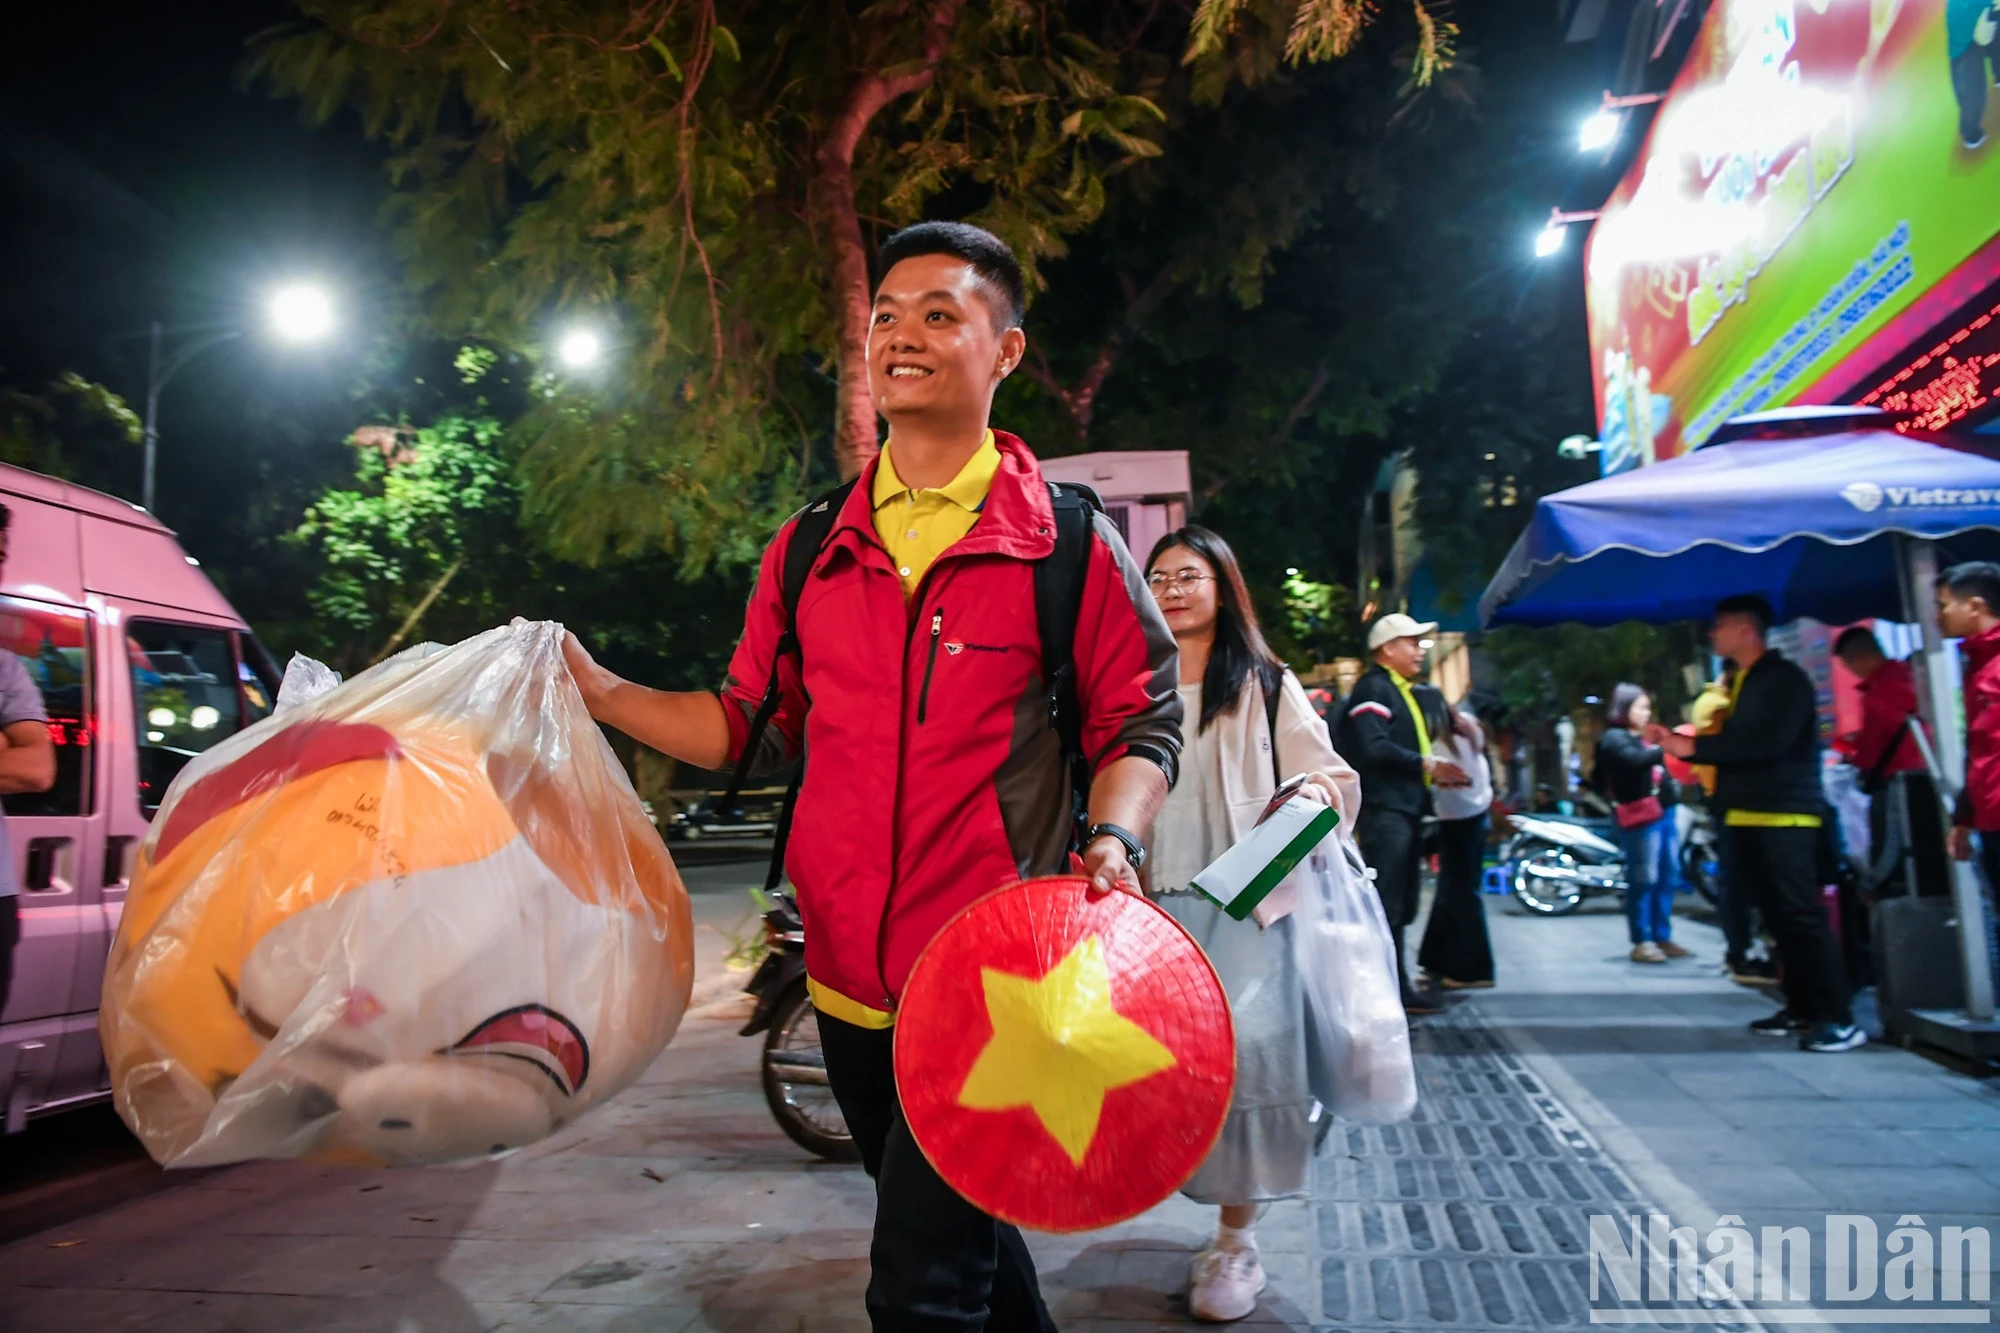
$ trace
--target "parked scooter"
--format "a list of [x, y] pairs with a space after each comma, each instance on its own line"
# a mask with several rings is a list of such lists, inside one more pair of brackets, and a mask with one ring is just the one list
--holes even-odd
[[760, 1078], [767, 1103], [780, 1128], [798, 1145], [827, 1160], [854, 1161], [860, 1156], [830, 1088], [814, 1010], [806, 986], [803, 927], [794, 902], [783, 892], [772, 892], [765, 918], [767, 953], [745, 989], [757, 999], [755, 1011], [739, 1035], [765, 1034]]
[[[1576, 912], [1589, 897], [1622, 896], [1627, 886], [1623, 852], [1612, 839], [1615, 826], [1612, 820], [1572, 816], [1519, 814], [1507, 816], [1515, 834], [1501, 848], [1500, 860], [1515, 898], [1532, 913], [1553, 916]], [[1713, 822], [1704, 809], [1692, 807], [1693, 819], [1681, 838], [1679, 858], [1681, 878], [1712, 905], [1717, 901], [1718, 859]]]

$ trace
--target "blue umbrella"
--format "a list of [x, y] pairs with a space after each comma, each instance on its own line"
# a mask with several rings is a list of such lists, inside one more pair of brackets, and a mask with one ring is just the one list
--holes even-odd
[[1868, 618], [1908, 619], [1900, 589], [1902, 536], [1937, 541], [1939, 565], [1967, 559], [2000, 559], [2000, 461], [1970, 441], [1896, 433], [1885, 415], [1855, 408], [1805, 408], [1738, 418], [1695, 453], [1601, 479], [1540, 499], [1529, 524], [1479, 601], [1482, 625], [1612, 624], [1629, 620], [1663, 623], [1706, 617], [1720, 597], [1753, 591], [1769, 599], [1780, 622], [1804, 615], [1832, 625]]

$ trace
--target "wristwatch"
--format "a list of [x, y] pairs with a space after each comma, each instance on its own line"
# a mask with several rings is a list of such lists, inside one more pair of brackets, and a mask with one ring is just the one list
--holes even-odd
[[1120, 842], [1126, 848], [1129, 865], [1135, 870], [1142, 868], [1147, 858], [1146, 847], [1134, 833], [1118, 825], [1109, 823], [1097, 823], [1087, 829], [1083, 843], [1085, 848], [1100, 837], [1109, 836]]

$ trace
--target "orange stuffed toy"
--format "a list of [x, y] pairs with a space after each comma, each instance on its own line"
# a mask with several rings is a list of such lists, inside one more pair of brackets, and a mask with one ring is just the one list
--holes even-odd
[[562, 667], [559, 626], [543, 623], [497, 629], [449, 649], [416, 647], [309, 702], [289, 707], [193, 761], [168, 791], [142, 850], [107, 972], [100, 1024], [119, 1113], [165, 1165], [203, 1165], [261, 1156], [404, 1164], [496, 1154], [538, 1140], [636, 1079], [675, 1033], [693, 982], [690, 904], [670, 858]]

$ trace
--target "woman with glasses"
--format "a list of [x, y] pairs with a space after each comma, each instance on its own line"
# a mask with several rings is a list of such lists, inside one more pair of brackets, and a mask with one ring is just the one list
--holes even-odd
[[1322, 1112], [1308, 1087], [1306, 1001], [1291, 945], [1291, 924], [1276, 892], [1258, 906], [1256, 919], [1238, 922], [1188, 885], [1194, 876], [1253, 827], [1282, 778], [1304, 776], [1303, 796], [1333, 805], [1349, 826], [1359, 810], [1359, 779], [1334, 750], [1302, 687], [1264, 642], [1234, 555], [1223, 539], [1205, 528], [1189, 525], [1162, 538], [1148, 558], [1148, 585], [1177, 641], [1184, 741], [1179, 779], [1154, 824], [1146, 887], [1204, 948], [1228, 992], [1235, 1025], [1238, 1065], [1233, 1106], [1213, 1152], [1182, 1191], [1197, 1202], [1221, 1206], [1216, 1238], [1193, 1262], [1190, 1306], [1198, 1319], [1221, 1322], [1249, 1316], [1266, 1281], [1251, 1228], [1269, 1201], [1305, 1195]]

